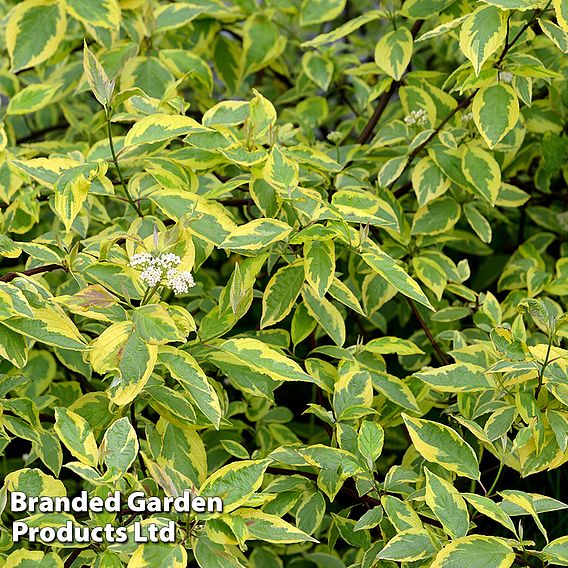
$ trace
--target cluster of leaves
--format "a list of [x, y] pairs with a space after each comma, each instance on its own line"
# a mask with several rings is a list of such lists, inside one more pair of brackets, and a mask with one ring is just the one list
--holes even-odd
[[[14, 516], [4, 504], [0, 534], [0, 565], [56, 567], [173, 566], [331, 568], [568, 566], [568, 529], [561, 495], [568, 458], [568, 351], [561, 346], [568, 334], [568, 217], [566, 213], [568, 168], [568, 3], [564, 0], [359, 0], [191, 0], [0, 0], [4, 57], [0, 75], [0, 384], [3, 505], [8, 490], [48, 496], [142, 490], [148, 495], [176, 495], [187, 489], [224, 498], [223, 514], [42, 514], [25, 517], [29, 525], [162, 523], [176, 520], [177, 544], [13, 544], [9, 529]], [[174, 258], [185, 279], [182, 288], [166, 285], [160, 275], [143, 274], [134, 258]]]

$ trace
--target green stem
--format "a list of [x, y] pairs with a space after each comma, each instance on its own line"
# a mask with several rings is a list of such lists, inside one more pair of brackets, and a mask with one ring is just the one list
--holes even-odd
[[152, 298], [160, 286], [160, 282], [153, 287], [147, 289], [142, 300], [140, 305], [143, 306], [149, 303]]
[[131, 195], [128, 189], [124, 179], [119, 165], [114, 146], [113, 141], [111, 127], [111, 122], [109, 110], [105, 108], [105, 113], [107, 125], [107, 130], [110, 150], [113, 162], [117, 171], [118, 176], [122, 186], [123, 190], [128, 201], [132, 206], [135, 210], [139, 217], [144, 217], [138, 205], [134, 200]]
[[492, 484], [486, 494], [487, 497], [491, 496], [500, 478], [504, 465], [503, 461], [502, 460], [499, 465], [499, 469], [498, 470], [495, 478]]
[[535, 392], [535, 399], [538, 399], [539, 394], [542, 388], [545, 370], [548, 365], [550, 361], [549, 361], [552, 345], [553, 339], [553, 335], [552, 331], [549, 331], [548, 345], [547, 350], [544, 361], [539, 372], [538, 381], [538, 385]]

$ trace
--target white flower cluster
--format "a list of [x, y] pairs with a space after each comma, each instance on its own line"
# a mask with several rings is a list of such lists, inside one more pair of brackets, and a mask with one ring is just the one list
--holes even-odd
[[428, 117], [426, 112], [423, 108], [418, 110], [414, 110], [408, 115], [404, 117], [404, 123], [410, 126], [415, 125], [421, 126], [425, 125]]
[[473, 112], [469, 111], [471, 112], [463, 113], [461, 117], [461, 118], [463, 122], [468, 122], [472, 120], [473, 120]]
[[177, 295], [187, 293], [191, 287], [196, 286], [191, 272], [179, 270], [177, 268], [181, 262], [180, 257], [172, 253], [168, 253], [155, 257], [148, 253], [137, 253], [130, 260], [130, 266], [137, 268], [141, 270], [140, 279], [150, 287], [153, 287], [161, 283], [166, 287], [170, 289]]
[[513, 73], [512, 73], [508, 71], [500, 71], [499, 74], [499, 80], [505, 83], [511, 83], [513, 79]]
[[344, 135], [340, 132], [336, 130], [333, 131], [329, 132], [328, 136], [327, 134], [327, 139], [331, 142], [335, 144], [339, 143], [342, 139]]

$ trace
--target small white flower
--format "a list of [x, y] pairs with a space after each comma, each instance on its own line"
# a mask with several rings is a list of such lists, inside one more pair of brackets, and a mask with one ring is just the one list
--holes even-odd
[[335, 130], [330, 132], [327, 136], [327, 138], [330, 142], [334, 143], [338, 143], [342, 140], [343, 136], [341, 132]]
[[133, 256], [130, 260], [130, 266], [135, 267], [149, 264], [153, 261], [153, 257], [148, 253], [138, 253]]
[[423, 108], [418, 110], [414, 110], [408, 115], [404, 117], [404, 123], [410, 126], [415, 125], [422, 126], [426, 124], [427, 120], [427, 113]]
[[140, 276], [140, 280], [151, 288], [161, 284], [170, 289], [177, 295], [187, 293], [191, 287], [195, 286], [195, 282], [190, 271], [181, 271], [175, 268], [181, 264], [181, 258], [177, 255], [173, 253], [165, 253], [155, 257], [148, 253], [140, 253], [134, 255], [130, 260], [130, 266], [135, 267], [141, 270]]
[[156, 260], [155, 258], [156, 263], [167, 269], [178, 266], [182, 262], [179, 256], [172, 253], [167, 253], [165, 254], [161, 254]]
[[511, 83], [513, 79], [513, 73], [512, 73], [508, 71], [500, 71], [499, 74], [499, 80], [505, 83]]
[[468, 113], [463, 113], [461, 118], [463, 122], [467, 122], [473, 120], [473, 112], [466, 112]]
[[162, 277], [162, 271], [158, 267], [151, 265], [141, 272], [140, 279], [144, 282], [149, 286], [152, 287], [156, 285], [161, 281]]
[[191, 272], [187, 271], [179, 271], [174, 269], [170, 269], [165, 277], [167, 278], [166, 285], [167, 287], [173, 290], [176, 295], [187, 293], [191, 287], [196, 286]]

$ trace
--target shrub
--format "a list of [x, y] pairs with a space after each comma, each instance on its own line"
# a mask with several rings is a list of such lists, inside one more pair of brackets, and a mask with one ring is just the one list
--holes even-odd
[[[0, 73], [3, 124], [0, 130], [0, 370], [3, 520], [0, 542], [1, 566], [81, 567], [157, 566], [334, 568], [568, 566], [568, 531], [563, 494], [568, 456], [567, 252], [568, 4], [563, 0], [413, 0], [389, 2], [330, 0], [279, 1], [7, 0], [1, 2], [5, 62]], [[184, 492], [223, 499], [223, 512], [198, 513], [118, 511], [18, 512], [10, 508], [9, 492], [44, 498], [144, 494], [149, 497], [180, 496]], [[57, 542], [46, 531], [14, 541], [15, 520], [35, 529], [68, 526], [125, 528], [174, 527], [175, 543]]]

